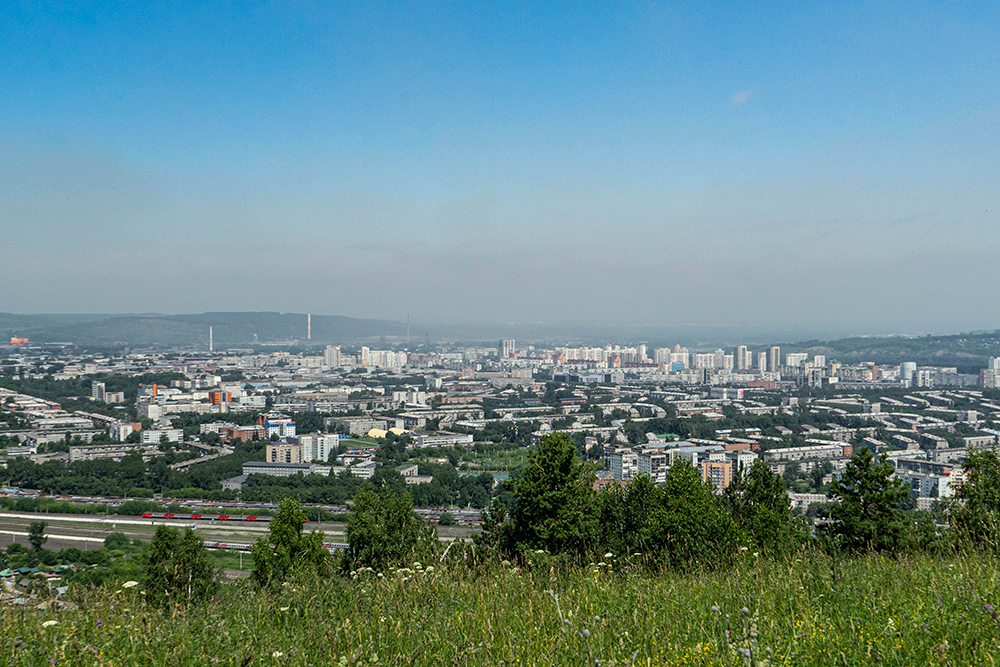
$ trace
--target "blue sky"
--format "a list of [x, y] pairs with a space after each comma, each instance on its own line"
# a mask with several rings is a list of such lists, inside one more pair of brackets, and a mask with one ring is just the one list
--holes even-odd
[[26, 2], [4, 3], [0, 11], [0, 197], [0, 221], [9, 271], [0, 309], [14, 312], [288, 310], [375, 317], [504, 321], [573, 320], [839, 327], [859, 331], [947, 331], [1000, 327], [1000, 303], [995, 299], [1000, 181], [1000, 5], [985, 2], [729, 3], [200, 3]]

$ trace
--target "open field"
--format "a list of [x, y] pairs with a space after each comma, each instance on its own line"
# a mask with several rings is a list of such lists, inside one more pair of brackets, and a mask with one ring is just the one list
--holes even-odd
[[428, 571], [390, 573], [382, 580], [369, 573], [353, 580], [338, 578], [297, 582], [272, 595], [261, 595], [244, 582], [225, 586], [214, 602], [185, 611], [148, 609], [139, 590], [114, 587], [75, 593], [76, 610], [7, 609], [0, 618], [0, 635], [12, 639], [0, 647], [0, 663], [11, 665], [65, 664], [102, 665], [320, 665], [630, 665], [992, 665], [1000, 654], [1000, 627], [996, 615], [1000, 569], [995, 561], [975, 555], [942, 559], [915, 556], [899, 560], [876, 557], [838, 562], [816, 553], [785, 564], [752, 561], [728, 572], [650, 575], [626, 560], [607, 558], [605, 564], [572, 569], [555, 567], [544, 553], [518, 568], [496, 564], [473, 570], [460, 560]]

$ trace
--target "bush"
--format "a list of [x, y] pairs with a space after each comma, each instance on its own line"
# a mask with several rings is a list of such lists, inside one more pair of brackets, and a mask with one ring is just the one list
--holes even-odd
[[157, 529], [143, 562], [143, 580], [147, 601], [155, 605], [178, 604], [189, 604], [203, 601], [212, 595], [217, 587], [203, 542], [192, 529], [186, 528], [181, 532], [174, 528], [161, 525]]
[[785, 484], [781, 476], [774, 474], [766, 464], [756, 460], [747, 471], [741, 468], [723, 494], [724, 502], [739, 527], [750, 539], [757, 550], [774, 555], [792, 552], [808, 538], [802, 523], [795, 520], [791, 511]]
[[118, 507], [116, 514], [124, 516], [140, 516], [145, 513], [156, 512], [161, 512], [162, 508], [153, 501], [128, 500]]
[[312, 531], [303, 535], [303, 525], [307, 518], [298, 500], [285, 498], [279, 504], [277, 513], [270, 523], [268, 535], [258, 540], [253, 546], [252, 550], [255, 566], [251, 579], [260, 587], [277, 587], [292, 575], [294, 571], [309, 571], [316, 573], [325, 574], [329, 564], [329, 554], [323, 545], [324, 537], [322, 531]]
[[967, 481], [959, 488], [958, 495], [961, 504], [956, 503], [951, 509], [951, 519], [957, 537], [960, 541], [987, 547], [995, 551], [999, 548], [996, 538], [1000, 515], [1000, 460], [994, 450], [970, 453], [963, 465], [968, 477]]
[[83, 551], [74, 547], [70, 547], [61, 550], [58, 554], [59, 560], [65, 563], [76, 563], [81, 562]]
[[118, 532], [114, 532], [105, 537], [104, 546], [107, 550], [127, 550], [130, 546], [131, 542], [129, 538], [126, 534]]
[[368, 482], [355, 496], [352, 514], [348, 520], [346, 535], [350, 548], [344, 563], [346, 570], [356, 570], [362, 567], [370, 567], [378, 571], [383, 571], [390, 567], [404, 566], [415, 559], [425, 558], [432, 554], [437, 542], [434, 529], [424, 527], [423, 523], [413, 512], [412, 500], [408, 494], [399, 495], [388, 489], [378, 490]]

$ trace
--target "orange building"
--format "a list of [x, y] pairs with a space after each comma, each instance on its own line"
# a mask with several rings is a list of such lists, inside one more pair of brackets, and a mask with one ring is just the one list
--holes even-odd
[[215, 391], [210, 391], [208, 395], [210, 404], [217, 405], [223, 402], [227, 403], [231, 402], [231, 392]]
[[719, 461], [703, 460], [701, 463], [703, 477], [703, 481], [713, 486], [716, 490], [720, 492], [728, 486], [732, 480], [733, 474], [733, 464], [728, 461]]

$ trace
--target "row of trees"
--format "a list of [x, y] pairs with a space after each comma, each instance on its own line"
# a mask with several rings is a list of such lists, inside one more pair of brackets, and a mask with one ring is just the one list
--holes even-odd
[[[628, 486], [615, 485], [596, 492], [592, 469], [577, 456], [575, 443], [563, 434], [552, 434], [541, 440], [522, 476], [512, 484], [506, 506], [496, 502], [484, 516], [484, 531], [475, 537], [474, 557], [507, 558], [541, 549], [577, 561], [605, 552], [636, 557], [651, 566], [678, 569], [722, 567], [736, 560], [743, 551], [782, 558], [814, 542], [843, 554], [910, 549], [933, 549], [945, 538], [957, 545], [997, 549], [996, 521], [1000, 508], [1000, 461], [993, 451], [973, 453], [965, 465], [969, 475], [949, 516], [952, 529], [946, 538], [926, 516], [919, 521], [899, 509], [909, 490], [892, 477], [892, 466], [861, 447], [830, 489], [830, 520], [813, 535], [812, 527], [790, 511], [785, 482], [760, 461], [738, 475], [720, 496], [702, 481], [700, 473], [684, 461], [671, 467], [662, 486], [641, 475]], [[440, 551], [435, 528], [425, 525], [413, 512], [413, 501], [407, 490], [383, 479], [365, 483], [355, 494], [346, 532], [349, 549], [335, 558], [325, 550], [323, 533], [305, 530], [307, 516], [297, 499], [283, 499], [265, 537], [253, 544], [255, 586], [272, 591], [294, 576], [336, 576], [368, 568], [380, 572], [436, 557]], [[215, 577], [201, 541], [192, 530], [179, 531], [161, 525], [143, 560], [143, 579], [148, 600], [156, 604], [191, 603], [206, 599], [215, 591]], [[40, 549], [44, 525], [31, 527], [34, 549]]]
[[[642, 474], [625, 488], [619, 485], [595, 492], [591, 470], [577, 458], [573, 441], [560, 433], [544, 437], [523, 476], [513, 482], [510, 505], [495, 503], [486, 516], [480, 546], [507, 556], [538, 549], [579, 557], [598, 552], [641, 553], [651, 561], [670, 567], [715, 566], [731, 561], [742, 549], [772, 555], [784, 555], [813, 542], [841, 552], [886, 551], [936, 548], [945, 539], [928, 514], [903, 511], [911, 491], [893, 476], [893, 468], [884, 458], [878, 462], [867, 448], [859, 448], [841, 476], [831, 484], [829, 521], [816, 529], [792, 514], [784, 480], [760, 461], [738, 475], [721, 496], [701, 480], [700, 472], [682, 461], [669, 468], [664, 485], [658, 487]], [[992, 451], [971, 455], [965, 466], [971, 474], [950, 514], [953, 530], [949, 538], [969, 544], [991, 544], [1000, 503], [1000, 464]]]
[[79, 461], [71, 463], [60, 461], [50, 461], [38, 464], [26, 458], [11, 459], [6, 468], [0, 468], [0, 483], [37, 489], [49, 494], [114, 496], [135, 495], [133, 489], [143, 489], [158, 492], [189, 488], [209, 490], [218, 489], [220, 480], [240, 474], [245, 461], [258, 460], [263, 456], [264, 444], [259, 442], [237, 443], [234, 454], [194, 466], [187, 471], [178, 471], [170, 468], [171, 454], [145, 462], [138, 453], [127, 455], [119, 462], [109, 460]]

